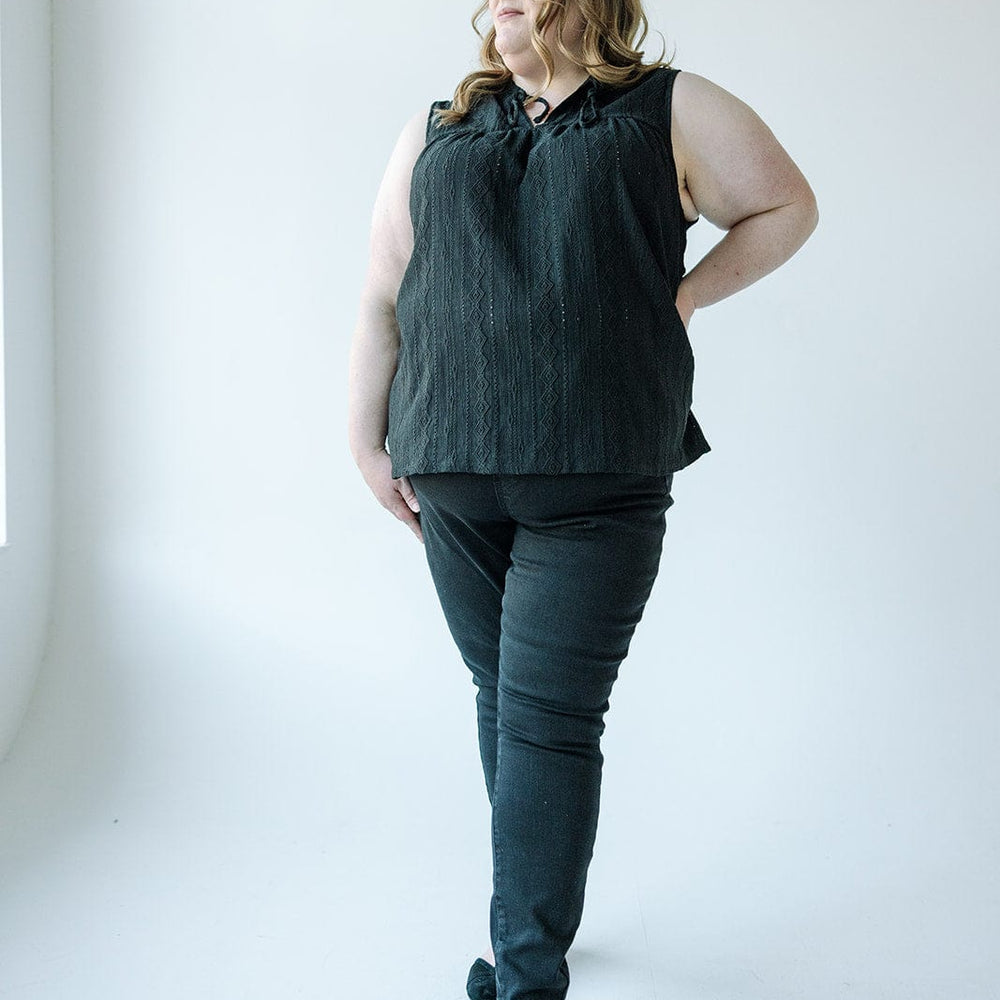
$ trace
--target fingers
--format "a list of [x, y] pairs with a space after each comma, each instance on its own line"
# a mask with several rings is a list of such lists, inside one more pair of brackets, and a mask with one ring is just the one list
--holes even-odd
[[423, 537], [418, 514], [411, 511], [409, 507], [404, 504], [397, 504], [393, 512], [399, 520], [403, 521], [413, 532], [419, 541], [423, 543]]
[[393, 481], [397, 498], [391, 509], [395, 516], [402, 521], [411, 529], [419, 541], [423, 544], [423, 538], [419, 515], [420, 505], [415, 493], [406, 476]]
[[397, 518], [407, 525], [422, 544], [423, 538], [419, 517], [420, 505], [409, 479], [405, 476], [395, 479], [391, 477], [391, 458], [385, 451], [367, 456], [362, 469], [366, 481], [378, 501]]
[[423, 543], [423, 536], [418, 514], [412, 514], [408, 517], [403, 518], [404, 522], [410, 527], [419, 542]]
[[400, 494], [410, 509], [416, 512], [420, 510], [419, 502], [407, 476], [402, 476], [394, 482]]

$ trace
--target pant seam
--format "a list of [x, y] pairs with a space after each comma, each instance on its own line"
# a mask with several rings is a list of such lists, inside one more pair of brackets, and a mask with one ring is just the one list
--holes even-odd
[[509, 510], [502, 491], [501, 476], [497, 474], [492, 474], [492, 480], [495, 494], [498, 506], [502, 513], [508, 517], [512, 517]]

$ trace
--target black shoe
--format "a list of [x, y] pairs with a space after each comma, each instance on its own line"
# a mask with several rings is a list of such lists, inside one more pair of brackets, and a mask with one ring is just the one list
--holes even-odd
[[467, 982], [467, 993], [470, 1000], [496, 1000], [496, 988], [495, 967], [482, 958], [477, 958], [470, 969]]

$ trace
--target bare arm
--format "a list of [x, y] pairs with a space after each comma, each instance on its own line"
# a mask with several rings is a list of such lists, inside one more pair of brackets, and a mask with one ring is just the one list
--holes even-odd
[[396, 371], [399, 333], [396, 317], [396, 302], [399, 286], [413, 249], [413, 235], [409, 212], [410, 177], [415, 160], [424, 147], [427, 110], [415, 114], [402, 129], [389, 160], [375, 200], [369, 244], [369, 261], [349, 356], [348, 415], [348, 442], [354, 460], [375, 496], [391, 512], [408, 525], [422, 541], [415, 496], [406, 476], [394, 481], [391, 476], [391, 460], [385, 449], [388, 420], [388, 400], [390, 387]]
[[683, 71], [675, 78], [672, 102], [672, 135], [683, 169], [685, 185], [700, 213], [727, 234], [681, 281], [677, 296], [678, 308], [686, 325], [693, 309], [708, 306], [752, 284], [785, 262], [800, 248], [819, 223], [815, 195], [804, 176], [764, 122], [741, 100], [700, 75]]

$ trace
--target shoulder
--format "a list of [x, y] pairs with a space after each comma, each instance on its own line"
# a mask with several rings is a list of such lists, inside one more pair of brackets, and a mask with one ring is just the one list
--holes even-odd
[[405, 120], [398, 134], [390, 156], [389, 172], [393, 177], [408, 178], [409, 172], [420, 153], [426, 145], [426, 134], [429, 111], [426, 107], [413, 113]]
[[416, 111], [406, 120], [400, 135], [400, 140], [411, 147], [421, 147], [425, 144], [427, 129], [430, 117], [430, 104]]
[[429, 109], [425, 108], [412, 113], [404, 122], [397, 136], [390, 154], [381, 185], [380, 199], [391, 199], [403, 205], [408, 194], [412, 170], [416, 161], [426, 144], [426, 129]]
[[715, 82], [698, 73], [673, 67], [675, 75], [673, 86], [674, 99], [685, 105], [704, 106], [711, 103], [724, 104], [728, 101], [739, 101], [736, 97]]
[[699, 74], [685, 70], [677, 72], [673, 85], [671, 105], [671, 134], [677, 155], [687, 163], [697, 158], [709, 158], [725, 155], [739, 148], [748, 149], [761, 141], [763, 136], [770, 134], [760, 117], [747, 103], [715, 82]]
[[678, 159], [682, 162], [684, 183], [701, 213], [719, 228], [728, 229], [745, 217], [797, 199], [812, 197], [807, 182], [768, 126], [748, 104], [711, 80], [695, 73], [681, 72], [676, 77], [672, 113], [672, 137]]
[[676, 72], [672, 88], [671, 113], [674, 130], [682, 143], [695, 145], [714, 134], [739, 132], [753, 127], [760, 120], [752, 108], [738, 97], [713, 81], [697, 73], [685, 70]]

